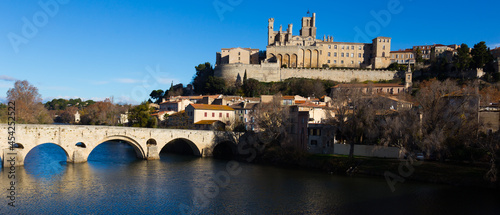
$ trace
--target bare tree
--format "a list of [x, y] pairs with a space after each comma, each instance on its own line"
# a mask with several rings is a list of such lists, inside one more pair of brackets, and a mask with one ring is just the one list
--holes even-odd
[[[375, 95], [370, 93], [366, 94], [362, 94], [362, 88], [351, 85], [341, 85], [331, 92], [332, 99], [330, 105], [336, 116], [330, 114], [329, 121], [336, 129], [341, 142], [350, 143], [349, 158], [353, 160], [354, 154], [354, 145], [372, 141], [379, 136], [376, 122], [378, 105], [378, 100]], [[367, 92], [371, 92], [370, 88]]]
[[381, 141], [385, 146], [395, 146], [399, 148], [404, 152], [411, 152], [419, 149], [418, 142], [419, 144], [419, 136], [420, 124], [419, 113], [414, 109], [403, 109], [394, 114], [386, 115], [384, 121], [382, 121], [381, 126], [383, 130]]
[[490, 167], [485, 175], [485, 179], [489, 180], [491, 182], [497, 182], [498, 178], [498, 169], [496, 165], [498, 160], [497, 157], [500, 152], [500, 131], [496, 131], [498, 132], [482, 135], [482, 136], [479, 141], [478, 141], [481, 148], [485, 150], [490, 160]]
[[48, 123], [52, 123], [52, 120], [48, 112], [44, 107], [42, 103], [42, 99], [39, 93], [37, 88], [29, 83], [29, 82], [25, 80], [23, 81], [16, 81], [13, 88], [9, 89], [7, 92], [7, 98], [9, 102], [15, 102], [16, 108], [16, 121], [20, 123], [25, 123], [32, 124], [39, 123], [43, 124]]
[[257, 107], [252, 113], [252, 116], [255, 120], [254, 124], [256, 125], [258, 131], [259, 139], [264, 145], [271, 145], [269, 144], [280, 145], [286, 143], [288, 140], [288, 136], [287, 132], [286, 132], [290, 125], [290, 120], [289, 107], [283, 105], [282, 102], [281, 95], [275, 95], [271, 103], [260, 103]]
[[478, 111], [479, 99], [476, 82], [472, 82], [465, 86], [459, 87], [455, 81], [448, 80], [441, 82], [437, 80], [430, 80], [422, 83], [419, 91], [416, 96], [416, 100], [420, 105], [422, 113], [422, 146], [425, 151], [430, 154], [436, 151], [436, 156], [442, 160], [451, 155], [451, 150], [458, 145], [462, 144], [467, 146], [477, 139], [479, 125], [478, 118]]

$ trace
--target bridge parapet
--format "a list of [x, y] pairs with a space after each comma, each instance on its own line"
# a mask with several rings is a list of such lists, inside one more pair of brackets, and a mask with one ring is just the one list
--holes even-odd
[[167, 129], [135, 128], [129, 127], [93, 126], [67, 125], [30, 125], [18, 124], [15, 128], [15, 133], [16, 143], [20, 147], [11, 152], [7, 137], [8, 128], [8, 124], [0, 124], [0, 155], [4, 167], [11, 165], [3, 161], [7, 159], [8, 153], [15, 154], [17, 159], [16, 166], [24, 165], [24, 160], [27, 154], [35, 147], [43, 144], [50, 143], [60, 146], [66, 153], [68, 162], [77, 163], [86, 162], [93, 149], [104, 142], [112, 140], [118, 140], [126, 142], [131, 145], [134, 149], [138, 158], [150, 160], [160, 159], [159, 154], [162, 148], [172, 141], [178, 139], [183, 139], [190, 145], [195, 155], [204, 157], [211, 156], [211, 148], [215, 147], [214, 140], [214, 135], [213, 131], [193, 130]]

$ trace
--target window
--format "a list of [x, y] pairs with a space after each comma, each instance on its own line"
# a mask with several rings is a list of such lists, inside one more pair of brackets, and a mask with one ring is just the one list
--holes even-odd
[[222, 118], [222, 113], [219, 113], [219, 118]]
[[207, 117], [207, 112], [206, 113], [205, 111], [204, 116]]
[[410, 58], [413, 58], [413, 54], [410, 54]]
[[362, 50], [362, 46], [359, 46], [358, 49], [361, 50]]
[[360, 54], [359, 52], [358, 57], [361, 58], [361, 53]]
[[347, 46], [346, 49], [349, 50], [349, 46]]
[[322, 55], [322, 50], [320, 50], [320, 55]]
[[345, 61], [341, 60], [341, 64], [344, 64], [344, 62]]
[[355, 49], [354, 46], [351, 46], [351, 49], [354, 50]]
[[334, 64], [337, 64], [337, 60], [334, 60]]
[[344, 49], [344, 45], [343, 46], [342, 44], [341, 49]]
[[329, 63], [327, 64], [330, 64], [330, 60], [326, 61]]
[[335, 51], [334, 56], [335, 57], [337, 57], [337, 53]]
[[239, 55], [241, 55], [240, 51], [238, 54]]
[[383, 49], [384, 50], [385, 50], [386, 46], [384, 44]]
[[328, 45], [328, 48], [331, 49], [331, 45]]
[[344, 53], [341, 53], [341, 57], [344, 57]]
[[226, 113], [226, 117], [229, 118], [229, 113]]
[[351, 57], [353, 58], [354, 57], [354, 53], [351, 53]]
[[361, 61], [358, 61], [359, 66], [361, 63]]
[[328, 54], [329, 58], [331, 55], [331, 53], [329, 51]]
[[212, 113], [212, 117], [215, 117], [215, 113]]
[[351, 64], [354, 64], [354, 61], [351, 61]]
[[337, 49], [337, 45], [334, 45], [334, 49]]
[[397, 53], [396, 55], [396, 59], [397, 59], [399, 55]]

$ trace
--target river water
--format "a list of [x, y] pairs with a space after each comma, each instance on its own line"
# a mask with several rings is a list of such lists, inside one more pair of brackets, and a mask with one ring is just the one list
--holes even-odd
[[0, 185], [2, 196], [0, 203], [0, 214], [180, 214], [184, 213], [201, 214], [500, 214], [500, 192], [494, 190], [408, 182], [396, 185], [396, 190], [392, 193], [384, 178], [373, 178], [338, 176], [315, 172], [286, 169], [219, 160], [161, 153], [161, 160], [151, 161], [138, 160], [132, 147], [123, 143], [106, 142], [100, 145], [92, 152], [87, 163], [77, 164], [68, 164], [63, 150], [52, 144], [39, 145], [29, 153], [25, 161], [25, 166], [16, 168], [17, 183], [15, 208], [8, 206], [8, 191], [9, 187], [8, 170], [3, 168], [0, 173]]

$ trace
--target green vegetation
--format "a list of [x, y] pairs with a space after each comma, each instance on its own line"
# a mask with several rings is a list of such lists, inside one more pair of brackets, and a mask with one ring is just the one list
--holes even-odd
[[128, 116], [129, 122], [129, 126], [134, 127], [139, 127], [156, 128], [158, 124], [156, 117], [151, 116], [151, 114], [154, 110], [155, 109], [151, 108], [148, 102], [143, 102], [141, 104], [130, 109]]
[[67, 99], [58, 98], [60, 99], [52, 99], [54, 100], [48, 102], [44, 105], [47, 110], [66, 110], [66, 108], [71, 107], [77, 107], [78, 109], [82, 109], [88, 106], [96, 103], [95, 101], [91, 100], [83, 101], [79, 98], [66, 100]]

